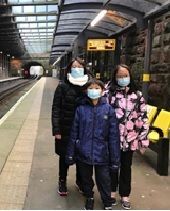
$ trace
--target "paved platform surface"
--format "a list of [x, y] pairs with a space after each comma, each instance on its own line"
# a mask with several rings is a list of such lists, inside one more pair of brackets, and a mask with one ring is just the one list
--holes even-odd
[[[54, 92], [58, 82], [56, 79], [48, 78], [42, 78], [19, 104], [16, 108], [15, 111], [5, 118], [0, 124], [0, 167], [1, 171], [0, 178], [0, 209], [33, 209], [45, 210], [56, 209], [69, 210], [73, 209], [80, 210], [84, 207], [84, 198], [77, 190], [75, 186], [75, 168], [73, 165], [70, 169], [68, 179], [68, 183], [69, 195], [66, 197], [61, 197], [57, 194], [58, 170], [58, 158], [54, 152], [54, 140], [51, 133], [51, 109]], [[148, 150], [144, 156], [135, 153], [133, 163], [132, 188], [131, 200], [132, 204], [132, 209], [170, 209], [170, 176], [160, 176], [156, 173], [154, 168], [156, 156], [152, 151]], [[98, 193], [95, 187], [95, 209], [102, 209], [102, 204]], [[112, 208], [115, 209], [121, 209], [120, 204]], [[118, 194], [116, 199], [119, 199]]]

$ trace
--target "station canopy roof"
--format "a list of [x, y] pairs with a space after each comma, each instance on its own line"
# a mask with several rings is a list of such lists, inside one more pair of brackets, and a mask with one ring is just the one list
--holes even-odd
[[[157, 14], [161, 14], [169, 10], [170, 4], [170, 0], [111, 0], [0, 0], [0, 50], [6, 51], [8, 53], [12, 52], [17, 55], [22, 55], [27, 53], [33, 57], [38, 54], [41, 55], [46, 54], [50, 59], [50, 63], [53, 64], [58, 59], [65, 54], [72, 51], [73, 45], [76, 39], [84, 32], [87, 36], [104, 38], [124, 32], [136, 24], [141, 25], [143, 21], [153, 17]], [[93, 26], [89, 25], [92, 21], [101, 11], [105, 11], [104, 17]]]
[[[51, 52], [50, 61], [52, 63], [59, 59], [63, 55], [71, 51], [75, 40], [83, 31], [90, 36], [107, 38], [113, 35], [119, 34], [124, 32], [134, 25], [136, 24], [141, 25], [143, 22], [143, 20], [146, 20], [157, 13], [161, 13], [169, 10], [170, 0], [122, 0], [124, 1], [118, 0], [65, 0], [58, 3], [59, 11], [53, 43]], [[95, 17], [103, 10], [106, 10], [103, 18], [93, 26], [90, 24]]]
[[54, 0], [6, 0], [0, 3], [0, 8], [3, 9], [3, 13], [0, 16], [0, 39], [5, 41], [5, 47], [9, 42], [9, 48], [11, 47], [10, 43], [13, 43], [14, 48], [9, 50], [9, 52], [12, 51], [17, 54], [18, 53], [23, 54], [23, 50], [28, 53], [31, 57], [41, 54], [50, 54], [53, 37], [53, 33], [55, 28], [57, 18], [58, 10], [58, 1]]

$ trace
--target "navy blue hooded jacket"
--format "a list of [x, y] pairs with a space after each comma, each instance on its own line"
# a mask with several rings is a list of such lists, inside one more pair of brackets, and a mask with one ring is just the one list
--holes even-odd
[[109, 165], [114, 168], [118, 168], [120, 159], [120, 138], [118, 126], [114, 110], [108, 103], [107, 105], [106, 99], [103, 97], [99, 99], [98, 104], [94, 106], [89, 98], [84, 98], [81, 105], [77, 107], [73, 124], [71, 132], [70, 138], [67, 149], [66, 162], [70, 159], [78, 160], [85, 163], [92, 165]]

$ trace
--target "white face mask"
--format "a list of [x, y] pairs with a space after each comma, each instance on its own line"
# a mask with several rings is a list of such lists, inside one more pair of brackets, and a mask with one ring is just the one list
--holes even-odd
[[89, 98], [93, 99], [97, 99], [101, 97], [101, 89], [97, 89], [93, 88], [95, 89], [87, 89], [87, 94]]
[[122, 87], [125, 87], [129, 85], [130, 81], [130, 77], [125, 77], [123, 78], [118, 78], [117, 81], [118, 85]]
[[79, 68], [80, 67], [72, 67], [71, 70], [71, 76], [74, 78], [79, 78], [84, 76], [84, 68], [83, 67]]

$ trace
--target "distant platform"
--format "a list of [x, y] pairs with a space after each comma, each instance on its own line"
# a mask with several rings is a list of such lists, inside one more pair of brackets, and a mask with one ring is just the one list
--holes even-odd
[[4, 82], [14, 80], [22, 79], [22, 77], [8, 77], [10, 78], [0, 79], [0, 82]]

